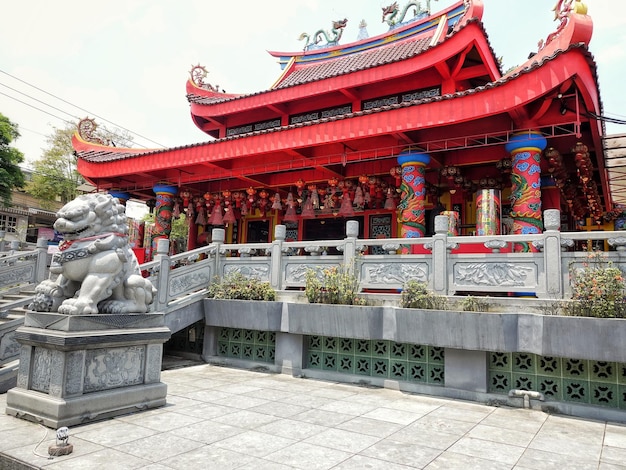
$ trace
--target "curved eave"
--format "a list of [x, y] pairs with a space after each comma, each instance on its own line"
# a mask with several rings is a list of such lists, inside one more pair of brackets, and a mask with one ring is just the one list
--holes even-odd
[[[304, 96], [309, 97], [321, 96], [331, 90], [353, 87], [359, 87], [393, 78], [415, 73], [435, 67], [441, 62], [466, 50], [469, 45], [475, 45], [479, 51], [491, 81], [500, 78], [500, 70], [494, 53], [489, 43], [482, 24], [477, 20], [470, 20], [459, 29], [438, 44], [434, 44], [412, 57], [389, 60], [391, 61], [355, 71], [350, 70], [319, 80], [278, 88], [240, 97], [238, 99], [207, 104], [191, 103], [190, 111], [194, 118], [213, 119], [221, 120], [226, 116], [268, 106], [274, 106], [300, 99]], [[320, 86], [320, 81], [324, 81], [324, 87]]]
[[89, 158], [90, 161], [97, 161], [100, 159], [107, 161], [114, 159], [124, 159], [163, 151], [165, 149], [141, 149], [133, 148], [115, 147], [89, 142], [81, 138], [77, 131], [72, 137], [72, 145], [75, 151], [80, 158]]
[[547, 58], [551, 57], [559, 51], [567, 50], [571, 45], [582, 44], [588, 46], [591, 40], [593, 31], [593, 23], [592, 19], [589, 15], [571, 14], [568, 19], [566, 25], [559, 31], [558, 29], [547, 37], [553, 36], [551, 40], [547, 41], [541, 49], [524, 63], [508, 73], [512, 74], [519, 70], [531, 67]]
[[[595, 72], [590, 65], [590, 57], [584, 48], [575, 48], [557, 53], [554, 58], [547, 58], [541, 63], [520, 71], [515, 75], [478, 88], [425, 100], [370, 110], [318, 121], [314, 123], [306, 123], [234, 137], [226, 138], [206, 143], [160, 151], [146, 151], [123, 155], [116, 149], [111, 149], [107, 161], [103, 161], [103, 155], [92, 157], [82, 148], [77, 148], [79, 172], [89, 179], [95, 180], [183, 168], [187, 166], [216, 164], [210, 174], [212, 180], [236, 176], [236, 171], [220, 168], [217, 164], [228, 160], [245, 158], [254, 155], [270, 155], [289, 151], [294, 148], [303, 148], [379, 137], [394, 132], [406, 132], [453, 125], [507, 113], [540, 99], [545, 99], [548, 94], [573, 79], [581, 90], [581, 95], [588, 110], [598, 112], [599, 108]], [[601, 146], [597, 132], [592, 125], [594, 143]], [[314, 165], [312, 160], [306, 164]], [[278, 139], [277, 132], [282, 133]]]
[[229, 93], [219, 92], [205, 88], [199, 87], [190, 79], [188, 79], [186, 85], [186, 90], [188, 101], [193, 102], [194, 99], [201, 98], [205, 99], [214, 100], [217, 102], [225, 101], [236, 98], [242, 96], [242, 94], [235, 94]]

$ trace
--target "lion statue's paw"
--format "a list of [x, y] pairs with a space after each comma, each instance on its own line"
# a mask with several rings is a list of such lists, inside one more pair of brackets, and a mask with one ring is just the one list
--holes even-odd
[[32, 302], [27, 306], [31, 310], [41, 312], [47, 312], [56, 311], [57, 309], [65, 299], [62, 288], [57, 283], [49, 279], [48, 279], [41, 282], [35, 289], [35, 295]]
[[71, 299], [67, 299], [59, 306], [58, 311], [60, 313], [70, 315], [76, 315], [97, 314], [98, 310], [96, 306], [92, 302], [85, 299], [75, 298]]

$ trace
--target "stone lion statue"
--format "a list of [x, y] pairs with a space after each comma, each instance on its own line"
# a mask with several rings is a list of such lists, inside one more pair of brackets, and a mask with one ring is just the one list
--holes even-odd
[[83, 194], [67, 204], [58, 211], [54, 229], [63, 235], [58, 252], [53, 255], [50, 270], [50, 278], [37, 285], [35, 299], [28, 308], [37, 311], [58, 312], [63, 314], [78, 315], [105, 313], [115, 314], [128, 313], [147, 313], [156, 291], [150, 281], [142, 277], [137, 259], [130, 247], [125, 207], [109, 194]]

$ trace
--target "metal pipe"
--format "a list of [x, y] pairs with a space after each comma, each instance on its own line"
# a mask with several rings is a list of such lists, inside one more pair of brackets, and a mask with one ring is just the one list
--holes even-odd
[[523, 408], [530, 408], [530, 398], [541, 400], [539, 401], [545, 401], [545, 398], [543, 394], [539, 392], [519, 389], [511, 389], [508, 394], [509, 397], [523, 397]]

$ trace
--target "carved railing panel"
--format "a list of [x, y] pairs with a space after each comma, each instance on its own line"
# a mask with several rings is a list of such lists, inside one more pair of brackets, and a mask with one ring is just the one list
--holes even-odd
[[191, 265], [177, 268], [169, 273], [170, 282], [168, 284], [168, 300], [170, 301], [184, 295], [187, 295], [196, 291], [206, 289], [214, 276], [213, 268], [211, 260], [203, 260]]
[[234, 257], [224, 259], [221, 271], [221, 275], [224, 276], [234, 273], [238, 273], [250, 278], [254, 278], [265, 282], [269, 282], [270, 276], [271, 266], [269, 257], [260, 257], [256, 258], [244, 257]]
[[7, 286], [16, 285], [22, 283], [30, 283], [35, 281], [35, 273], [36, 263], [33, 261], [27, 261], [25, 262], [21, 262], [16, 265], [8, 265], [0, 268], [0, 286]]
[[501, 261], [501, 262], [476, 261], [474, 262], [455, 262], [453, 269], [453, 280], [456, 290], [463, 290], [505, 292], [519, 288], [524, 288], [535, 289], [538, 285], [538, 267], [536, 263], [532, 262], [526, 262], [522, 263]]
[[283, 258], [283, 284], [285, 288], [290, 287], [304, 287], [306, 283], [306, 272], [310, 269], [320, 273], [325, 269], [336, 267], [337, 268], [341, 267], [342, 258], [339, 256], [292, 256]]
[[412, 260], [397, 257], [388, 260], [383, 257], [379, 259], [370, 261], [366, 256], [361, 262], [360, 276], [362, 288], [377, 289], [401, 289], [405, 283], [412, 279], [420, 282], [429, 283], [431, 270], [431, 259]]

